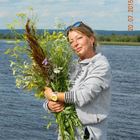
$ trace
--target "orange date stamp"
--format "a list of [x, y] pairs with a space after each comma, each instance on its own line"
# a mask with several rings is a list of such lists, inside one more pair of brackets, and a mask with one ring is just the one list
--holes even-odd
[[134, 1], [132, 0], [128, 0], [128, 31], [133, 31], [134, 29], [133, 23], [134, 19], [133, 15], [134, 7]]

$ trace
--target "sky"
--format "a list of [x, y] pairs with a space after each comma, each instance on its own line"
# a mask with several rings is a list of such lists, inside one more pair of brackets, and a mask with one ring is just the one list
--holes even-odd
[[[77, 21], [82, 21], [93, 28], [93, 29], [100, 30], [128, 30], [128, 25], [132, 25], [133, 26], [133, 30], [140, 30], [140, 0], [0, 0], [0, 29], [6, 29], [8, 24], [12, 23], [17, 17], [16, 15], [19, 13], [25, 13], [30, 16], [28, 9], [32, 7], [35, 15], [36, 15], [38, 20], [37, 24], [37, 28], [42, 29], [46, 29], [55, 28], [56, 23], [65, 23], [65, 26], [68, 26], [72, 24]], [[133, 6], [133, 12], [128, 12], [128, 1], [131, 1]], [[133, 22], [128, 22], [128, 16], [130, 16], [134, 18]]]

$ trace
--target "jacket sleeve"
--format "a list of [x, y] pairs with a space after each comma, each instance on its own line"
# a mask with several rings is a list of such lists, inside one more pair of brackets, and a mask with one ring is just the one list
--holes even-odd
[[105, 90], [110, 87], [111, 77], [111, 73], [109, 64], [103, 61], [100, 61], [91, 66], [88, 72], [88, 73], [86, 77], [76, 89], [72, 89], [69, 93], [68, 91], [68, 95], [65, 96], [68, 97], [72, 97], [73, 95], [73, 100], [71, 99], [70, 101], [79, 106], [82, 106], [88, 103], [93, 101], [98, 95], [104, 93], [101, 91]]
[[48, 100], [45, 100], [43, 104], [43, 109], [44, 107], [45, 111], [50, 112], [49, 108], [48, 107]]

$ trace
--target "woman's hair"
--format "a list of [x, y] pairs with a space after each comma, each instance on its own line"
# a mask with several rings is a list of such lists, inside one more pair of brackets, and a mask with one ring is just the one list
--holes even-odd
[[[93, 49], [95, 50], [97, 45], [97, 41], [94, 31], [87, 25], [82, 22], [77, 22], [74, 24], [68, 27], [67, 31], [66, 29], [66, 34], [68, 38], [69, 32], [73, 31], [77, 31], [82, 33], [88, 37], [93, 37], [94, 38]], [[78, 23], [78, 27], [77, 24], [75, 24]], [[68, 40], [69, 42], [69, 39]]]

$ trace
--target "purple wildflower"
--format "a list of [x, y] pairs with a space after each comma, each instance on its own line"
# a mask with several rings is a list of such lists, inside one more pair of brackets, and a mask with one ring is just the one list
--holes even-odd
[[47, 59], [45, 58], [42, 63], [42, 64], [47, 65], [48, 63]]

